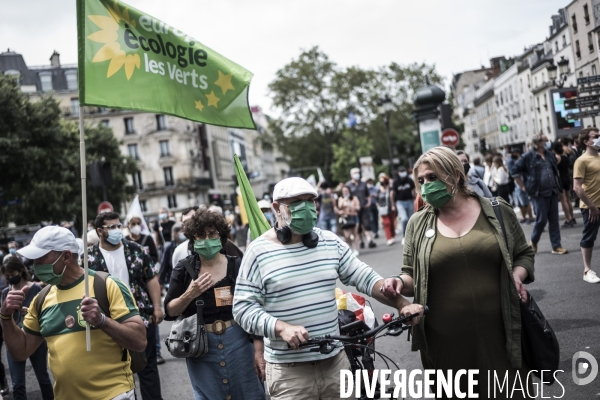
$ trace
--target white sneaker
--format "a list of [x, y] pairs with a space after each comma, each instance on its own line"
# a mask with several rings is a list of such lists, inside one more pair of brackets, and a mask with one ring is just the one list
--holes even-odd
[[590, 270], [586, 272], [588, 273], [584, 273], [583, 280], [589, 283], [599, 283], [600, 281], [600, 279], [595, 272], [596, 271]]
[[354, 250], [353, 252], [354, 256], [358, 257], [360, 254], [358, 250]]
[[390, 246], [390, 245], [394, 244], [395, 240], [393, 238], [387, 241], [387, 245]]

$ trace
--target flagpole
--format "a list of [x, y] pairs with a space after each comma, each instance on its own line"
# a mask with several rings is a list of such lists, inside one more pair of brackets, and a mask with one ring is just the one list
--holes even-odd
[[[80, 147], [81, 178], [82, 208], [82, 226], [84, 250], [83, 254], [84, 276], [84, 288], [85, 298], [89, 297], [88, 272], [88, 254], [87, 231], [87, 207], [86, 184], [86, 158], [85, 145], [84, 128], [83, 107], [80, 107], [79, 112]], [[90, 324], [86, 322], [86, 347], [87, 351], [91, 351], [91, 335]]]

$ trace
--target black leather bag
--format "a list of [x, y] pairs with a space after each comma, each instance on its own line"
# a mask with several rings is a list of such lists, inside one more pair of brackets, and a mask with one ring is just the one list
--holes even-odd
[[345, 217], [340, 217], [338, 222], [339, 224], [341, 229], [351, 229], [355, 227], [356, 225], [356, 217], [354, 216], [349, 216]]
[[[523, 364], [531, 370], [536, 371], [533, 374], [540, 378], [540, 371], [551, 371], [551, 374], [545, 374], [544, 378], [544, 383], [550, 385], [554, 384], [554, 372], [558, 370], [560, 358], [560, 350], [558, 341], [554, 332], [531, 295], [527, 292], [527, 302], [519, 301], [521, 314], [521, 336], [522, 358]], [[501, 227], [508, 248], [508, 241], [499, 203], [497, 199], [492, 198], [490, 200], [497, 218]]]
[[533, 374], [540, 377], [539, 371], [543, 370], [548, 371], [552, 371], [552, 374], [544, 374], [544, 383], [550, 385], [554, 383], [554, 372], [559, 369], [560, 355], [560, 350], [558, 341], [554, 332], [542, 313], [532, 296], [528, 292], [528, 299], [525, 303], [520, 300], [521, 312], [522, 354], [522, 359], [525, 365], [531, 369], [538, 371]]

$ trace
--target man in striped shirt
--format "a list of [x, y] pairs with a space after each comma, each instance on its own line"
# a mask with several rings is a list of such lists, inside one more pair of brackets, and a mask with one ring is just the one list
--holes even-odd
[[273, 207], [277, 214], [277, 227], [268, 231], [250, 244], [245, 253], [237, 280], [233, 306], [234, 318], [247, 332], [264, 337], [267, 387], [273, 400], [294, 399], [323, 399], [340, 398], [340, 369], [349, 369], [349, 363], [341, 347], [328, 354], [310, 352], [310, 348], [299, 348], [299, 344], [312, 336], [339, 334], [336, 303], [334, 291], [338, 277], [345, 285], [355, 286], [358, 291], [400, 310], [403, 316], [422, 311], [421, 305], [412, 305], [401, 296], [393, 299], [384, 297], [380, 290], [384, 279], [367, 265], [355, 257], [349, 247], [332, 232], [314, 228], [317, 219], [315, 201], [317, 194], [314, 188], [302, 178], [287, 178], [275, 185]]

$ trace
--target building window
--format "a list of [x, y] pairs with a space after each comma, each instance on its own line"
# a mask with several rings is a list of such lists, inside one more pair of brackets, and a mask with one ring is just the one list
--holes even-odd
[[574, 13], [572, 16], [572, 24], [573, 32], [576, 33], [578, 32], [577, 25], [576, 16]]
[[139, 200], [140, 206], [142, 212], [147, 212], [147, 204], [146, 200]]
[[108, 119], [104, 119], [102, 120], [101, 121], [101, 125], [105, 127], [109, 127], [110, 121]]
[[596, 76], [597, 74], [597, 69], [595, 65], [592, 65], [591, 70], [592, 72], [592, 76]]
[[576, 40], [575, 42], [576, 48], [575, 53], [576, 51], [576, 57], [579, 59], [581, 59], [581, 54], [579, 40]]
[[562, 44], [563, 48], [567, 46], [566, 37], [566, 35], [563, 35], [562, 38]]
[[165, 185], [166, 186], [174, 186], [174, 182], [172, 170], [172, 167], [164, 167], [163, 170]]
[[509, 86], [509, 94], [511, 102], [513, 99], [513, 95], [512, 86], [513, 85]]
[[559, 51], [559, 46], [558, 41], [555, 41], [555, 52], [558, 53]]
[[157, 129], [158, 131], [165, 130], [166, 130], [166, 126], [165, 115], [156, 115]]
[[46, 73], [44, 74], [40, 74], [40, 76], [41, 88], [42, 92], [48, 92], [53, 90], [52, 75], [51, 73]]
[[161, 140], [160, 142], [159, 140], [160, 152], [160, 157], [166, 157], [171, 156], [169, 142], [168, 140]]
[[[143, 184], [142, 180], [141, 171], [137, 171], [132, 174], [133, 179], [134, 187], [139, 191], [143, 190]], [[142, 211], [147, 211], [143, 208], [145, 207], [142, 207]]]
[[170, 209], [179, 207], [177, 205], [177, 202], [176, 195], [168, 195], [168, 208]]
[[131, 157], [136, 160], [139, 160], [138, 145], [136, 144], [128, 144], [128, 152]]
[[79, 106], [79, 102], [78, 98], [71, 98], [71, 103], [72, 115], [75, 116], [79, 116], [80, 109]]
[[589, 25], [590, 23], [590, 19], [588, 5], [586, 4], [585, 3], [583, 7], [584, 13], [584, 18], [586, 25]]
[[135, 133], [133, 117], [126, 117], [128, 118], [124, 118], [125, 128], [125, 133], [128, 134], [133, 134]]
[[65, 76], [67, 83], [67, 88], [69, 91], [73, 91], [78, 89], [77, 72], [76, 70], [65, 71]]
[[591, 53], [594, 49], [593, 43], [593, 39], [592, 32], [588, 32], [588, 47]]

